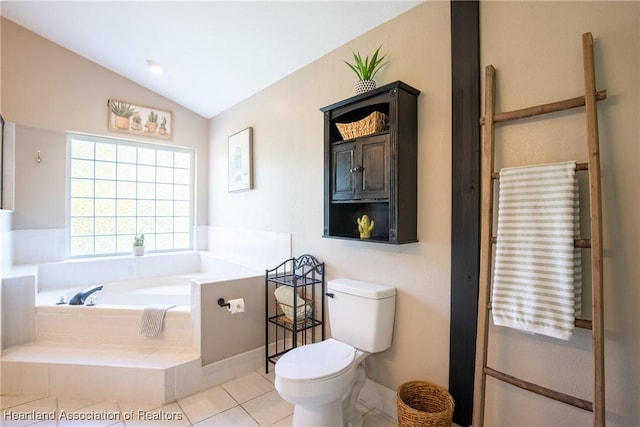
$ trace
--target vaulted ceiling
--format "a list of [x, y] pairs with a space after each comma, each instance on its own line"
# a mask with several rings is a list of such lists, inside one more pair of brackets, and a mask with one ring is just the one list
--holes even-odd
[[[2, 16], [207, 118], [219, 113], [373, 28], [418, 5], [423, 0], [403, 1], [318, 1], [308, 0], [286, 1], [4, 1], [0, 5]], [[152, 60], [163, 66], [164, 72], [161, 76], [149, 73], [147, 60]]]

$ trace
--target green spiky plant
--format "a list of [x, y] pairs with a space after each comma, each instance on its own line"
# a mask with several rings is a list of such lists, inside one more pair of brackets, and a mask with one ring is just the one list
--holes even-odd
[[134, 239], [133, 246], [144, 246], [144, 234], [139, 235], [141, 236], [135, 236]]
[[114, 101], [110, 101], [110, 108], [113, 114], [119, 117], [130, 118], [135, 112], [135, 107], [130, 104], [124, 102]]
[[157, 123], [158, 119], [158, 115], [152, 111], [151, 111], [148, 116], [148, 121], [152, 123]]
[[360, 80], [373, 80], [373, 78], [383, 65], [384, 66], [388, 62], [383, 62], [387, 54], [380, 56], [380, 50], [382, 46], [379, 46], [374, 52], [371, 57], [367, 56], [363, 60], [359, 52], [353, 52], [354, 64], [344, 61], [356, 74]]

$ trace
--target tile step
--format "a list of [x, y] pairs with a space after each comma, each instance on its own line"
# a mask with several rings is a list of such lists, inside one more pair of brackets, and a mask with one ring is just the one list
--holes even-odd
[[85, 398], [163, 404], [194, 391], [181, 377], [191, 377], [202, 370], [200, 356], [189, 349], [170, 349], [97, 344], [87, 345], [39, 342], [34, 342], [23, 345], [11, 347], [4, 350], [0, 359], [0, 394], [23, 396], [27, 395], [66, 398]]
[[200, 359], [199, 355], [189, 348], [170, 348], [101, 344], [83, 344], [55, 342], [37, 341], [22, 345], [10, 347], [3, 350], [0, 360], [10, 362], [24, 362], [71, 365], [129, 367], [155, 369], [164, 369]]

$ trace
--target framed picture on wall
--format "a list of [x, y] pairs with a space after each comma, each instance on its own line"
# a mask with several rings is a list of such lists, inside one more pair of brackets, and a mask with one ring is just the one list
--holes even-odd
[[249, 190], [253, 188], [252, 175], [252, 139], [253, 129], [249, 127], [237, 133], [232, 135], [228, 139], [228, 191], [231, 192]]
[[108, 129], [112, 131], [124, 132], [139, 135], [160, 138], [171, 139], [173, 131], [172, 113], [170, 112], [151, 107], [142, 106], [124, 101], [113, 99], [108, 99]]

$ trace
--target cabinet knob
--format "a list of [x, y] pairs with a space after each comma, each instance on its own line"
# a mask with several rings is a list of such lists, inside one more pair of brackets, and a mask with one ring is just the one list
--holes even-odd
[[352, 173], [360, 172], [364, 171], [364, 167], [363, 166], [359, 166], [355, 168], [351, 168], [350, 171]]
[[333, 293], [328, 292], [324, 294], [326, 295], [326, 296], [330, 298], [334, 298], [335, 294]]

